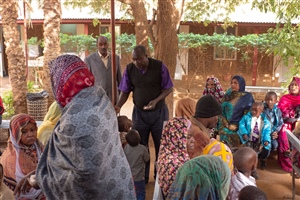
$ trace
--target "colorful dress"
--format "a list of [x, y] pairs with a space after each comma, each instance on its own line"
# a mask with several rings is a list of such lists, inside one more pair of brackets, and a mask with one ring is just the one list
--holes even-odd
[[241, 119], [250, 109], [254, 101], [254, 99], [251, 93], [245, 91], [245, 81], [243, 77], [239, 76], [235, 76], [231, 79], [236, 79], [239, 84], [239, 92], [234, 92], [230, 89], [227, 90], [222, 101], [222, 114], [219, 118], [219, 121], [217, 126], [218, 132], [220, 136], [221, 141], [223, 141], [231, 147], [236, 147], [240, 145], [240, 139], [238, 134], [237, 134], [239, 123]]
[[159, 184], [164, 196], [168, 196], [169, 192], [169, 188], [174, 180], [178, 169], [187, 161], [190, 159], [187, 150], [187, 136], [189, 128], [191, 122], [185, 118], [175, 117], [167, 122], [164, 128], [162, 135], [161, 142], [157, 164], [158, 168], [157, 170], [159, 177]]
[[[290, 149], [288, 138], [286, 134], [286, 130], [290, 130], [291, 132], [295, 127], [296, 118], [295, 120], [296, 112], [296, 108], [300, 103], [300, 95], [295, 96], [291, 94], [287, 94], [283, 96], [279, 100], [278, 104], [278, 108], [281, 110], [283, 119], [284, 120], [284, 124], [281, 129], [281, 130], [278, 135], [278, 145], [279, 143], [278, 152], [278, 161], [282, 169], [288, 172], [292, 172], [292, 164], [291, 159], [289, 155]], [[297, 82], [300, 87], [300, 78], [294, 77], [293, 80]]]
[[229, 190], [231, 175], [230, 170], [225, 162], [216, 156], [209, 155], [205, 155], [194, 158], [188, 161], [178, 170], [175, 181], [173, 183], [169, 191], [168, 200], [177, 200], [181, 199], [186, 200], [192, 199], [205, 200], [209, 199], [212, 200], [225, 200], [228, 194]]
[[[214, 97], [220, 102], [224, 95], [224, 92], [221, 85], [219, 81], [216, 77], [208, 77], [206, 81], [206, 85], [203, 92], [203, 96], [206, 95], [212, 95]], [[213, 81], [216, 86], [215, 88], [207, 88], [207, 85], [208, 81]]]

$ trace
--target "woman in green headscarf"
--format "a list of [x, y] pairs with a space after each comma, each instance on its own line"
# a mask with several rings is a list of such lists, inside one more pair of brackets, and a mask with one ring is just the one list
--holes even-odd
[[217, 156], [207, 155], [203, 155], [186, 162], [178, 171], [174, 182], [169, 190], [169, 194], [167, 199], [173, 200], [177, 200], [181, 199], [185, 200], [189, 199], [210, 200], [225, 200], [227, 196], [229, 190], [231, 173], [229, 168], [227, 164]]

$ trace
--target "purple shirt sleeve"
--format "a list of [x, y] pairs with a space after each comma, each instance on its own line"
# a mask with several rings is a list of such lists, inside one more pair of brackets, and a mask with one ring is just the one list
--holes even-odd
[[168, 70], [165, 64], [163, 62], [162, 67], [162, 77], [161, 86], [163, 90], [165, 90], [173, 87], [173, 84]]
[[123, 76], [120, 83], [119, 88], [119, 90], [126, 93], [130, 93], [132, 90], [132, 84], [128, 76], [127, 71], [127, 66], [123, 74]]

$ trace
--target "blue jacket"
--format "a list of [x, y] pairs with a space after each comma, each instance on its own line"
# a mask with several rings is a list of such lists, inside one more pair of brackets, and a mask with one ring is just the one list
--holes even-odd
[[[271, 146], [271, 124], [264, 113], [262, 113], [261, 116], [263, 120], [263, 125], [261, 133], [261, 142], [265, 149], [269, 150]], [[238, 133], [243, 144], [244, 144], [248, 141], [243, 140], [242, 136], [246, 134], [248, 137], [249, 138], [250, 138], [251, 132], [251, 126], [252, 116], [251, 112], [248, 112], [247, 114], [243, 116], [239, 123], [239, 128]], [[264, 146], [264, 142], [268, 142], [268, 146]]]
[[[282, 114], [281, 110], [276, 106], [278, 105], [274, 105], [274, 108], [272, 110], [274, 113], [275, 119], [272, 119], [272, 117], [270, 113], [270, 109], [267, 108], [265, 102], [264, 104], [264, 110], [263, 112], [271, 123], [271, 128], [272, 126], [271, 132], [272, 134], [275, 130], [278, 134], [281, 129], [283, 125], [283, 121]], [[272, 122], [273, 120], [273, 124]]]

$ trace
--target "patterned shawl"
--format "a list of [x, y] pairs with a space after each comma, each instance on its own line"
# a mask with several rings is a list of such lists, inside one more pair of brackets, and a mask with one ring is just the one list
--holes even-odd
[[37, 136], [40, 142], [44, 145], [47, 143], [50, 137], [55, 126], [55, 125], [59, 119], [61, 114], [61, 111], [57, 103], [55, 102], [53, 102], [48, 111], [45, 117], [43, 122], [39, 127], [38, 131]]
[[178, 117], [188, 117], [186, 118], [190, 119], [190, 117], [194, 115], [196, 108], [196, 101], [190, 98], [183, 98], [178, 100], [175, 109], [175, 116]]
[[[130, 168], [123, 151], [118, 134], [117, 118], [113, 107], [109, 99], [102, 88], [94, 87], [88, 87], [78, 92], [65, 106], [62, 111], [61, 118], [57, 123], [47, 145], [39, 163], [36, 173], [36, 178], [39, 185], [48, 199], [58, 199], [62, 200], [75, 199], [135, 199], [135, 194], [133, 181]], [[61, 100], [56, 96], [62, 94], [63, 87], [59, 85], [70, 81], [57, 79], [54, 77], [59, 77], [56, 70], [60, 71], [61, 65], [53, 65], [51, 71], [51, 78], [55, 93], [55, 99]], [[75, 69], [71, 60], [67, 59], [71, 64], [63, 70], [61, 78], [71, 77], [75, 74], [79, 79], [73, 84], [84, 81], [88, 85], [91, 83], [83, 76], [82, 71]], [[78, 62], [77, 68], [82, 68], [83, 64]], [[72, 75], [67, 75], [68, 71]], [[84, 70], [87, 69], [84, 64]], [[90, 77], [90, 73], [86, 74]]]
[[51, 77], [52, 89], [56, 100], [60, 107], [63, 107], [72, 100], [73, 97], [84, 88], [94, 85], [94, 77], [87, 67], [85, 63], [78, 57], [74, 55], [62, 55], [49, 62], [50, 71], [51, 73]]
[[158, 168], [157, 170], [159, 175], [159, 184], [163, 192], [164, 196], [168, 195], [169, 188], [175, 178], [178, 168], [190, 159], [187, 150], [187, 138], [188, 130], [190, 125], [190, 121], [185, 118], [181, 118], [175, 117], [167, 122], [164, 128], [162, 135], [159, 153], [157, 164]]
[[[19, 114], [12, 117], [10, 123], [10, 138], [8, 141], [8, 146], [2, 155], [1, 162], [3, 166], [4, 172], [4, 182], [10, 189], [14, 190], [18, 182], [25, 176], [29, 173], [35, 170], [37, 166], [41, 156], [42, 150], [41, 144], [37, 141], [33, 145], [29, 146], [24, 145], [20, 142], [22, 133], [21, 131], [29, 122], [36, 125], [35, 120], [30, 116], [26, 114]], [[38, 198], [41, 194], [41, 190], [36, 190], [32, 188], [29, 192], [25, 194], [21, 194], [20, 198], [30, 199], [34, 199]]]
[[169, 190], [169, 194], [167, 199], [172, 200], [176, 200], [183, 199], [185, 200], [192, 199], [207, 200], [205, 199], [218, 200], [225, 200], [227, 196], [229, 190], [231, 174], [230, 170], [225, 162], [219, 158], [215, 156], [207, 155], [203, 155], [195, 158], [188, 161], [179, 169], [177, 173], [176, 178]]
[[[204, 91], [203, 90], [203, 95], [207, 95], [209, 94], [213, 96], [220, 102], [224, 95], [224, 92], [221, 85], [219, 81], [216, 77], [208, 77], [206, 81], [206, 85]], [[207, 88], [207, 85], [208, 81], [213, 81], [216, 86], [215, 88]]]

